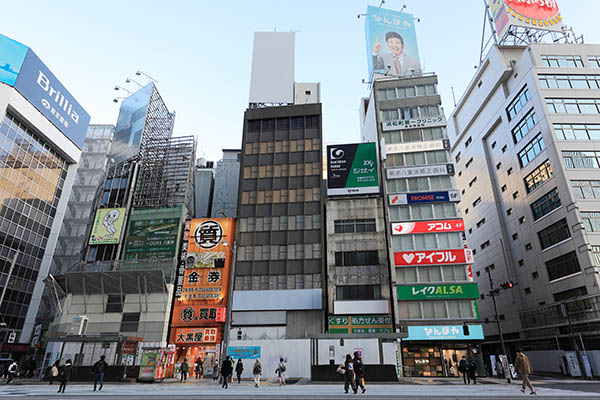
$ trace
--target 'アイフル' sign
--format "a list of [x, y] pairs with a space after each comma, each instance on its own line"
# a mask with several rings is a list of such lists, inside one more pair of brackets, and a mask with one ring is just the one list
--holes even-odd
[[473, 264], [473, 254], [471, 249], [452, 249], [450, 250], [438, 250], [416, 251], [395, 252], [394, 255], [395, 266], [431, 265], [452, 264]]

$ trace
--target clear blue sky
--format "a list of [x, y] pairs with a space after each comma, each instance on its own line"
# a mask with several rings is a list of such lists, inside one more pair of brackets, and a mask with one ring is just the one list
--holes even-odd
[[[89, 112], [93, 123], [115, 123], [119, 106], [111, 101], [118, 93], [113, 90], [116, 84], [126, 86], [125, 77], [135, 78], [135, 71], [140, 69], [159, 81], [158, 87], [169, 108], [176, 111], [175, 135], [196, 134], [199, 142], [198, 154], [213, 160], [220, 159], [222, 148], [240, 148], [243, 114], [248, 101], [253, 31], [296, 31], [296, 82], [321, 82], [322, 92], [324, 142], [359, 142], [358, 106], [360, 98], [368, 95], [368, 87], [360, 82], [368, 77], [364, 33], [364, 18], [357, 19], [357, 14], [365, 12], [367, 4], [380, 5], [375, 1], [341, 0], [302, 0], [206, 1], [106, 0], [98, 2], [29, 0], [7, 4], [3, 8], [2, 33], [31, 47]], [[387, 0], [384, 7], [399, 10], [405, 3], [409, 12], [422, 19], [416, 26], [421, 62], [426, 71], [436, 71], [439, 76], [439, 88], [447, 116], [452, 110], [451, 85], [459, 98], [471, 78], [478, 60], [484, 9], [482, 0]], [[600, 0], [558, 0], [566, 24], [573, 26], [578, 34], [583, 34], [586, 43], [600, 43], [597, 15], [600, 11]]]

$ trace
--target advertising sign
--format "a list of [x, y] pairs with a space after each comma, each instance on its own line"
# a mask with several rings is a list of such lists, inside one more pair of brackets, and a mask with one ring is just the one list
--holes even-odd
[[458, 190], [452, 190], [450, 191], [443, 191], [433, 192], [417, 193], [393, 194], [388, 196], [389, 204], [394, 205], [416, 204], [423, 203], [450, 202], [456, 202], [460, 201], [460, 194]]
[[184, 305], [176, 304], [173, 310], [172, 323], [181, 325], [192, 324], [196, 324], [199, 322], [217, 323], [225, 322], [226, 314], [226, 307], [218, 307], [191, 305]]
[[561, 32], [563, 27], [562, 20], [556, 0], [489, 0], [490, 12], [495, 24], [496, 31], [499, 39], [502, 39], [510, 26], [514, 26]]
[[484, 338], [482, 326], [469, 324], [469, 335], [465, 336], [463, 333], [463, 327], [459, 325], [429, 326], [408, 326], [408, 337], [401, 340], [405, 341], [428, 340], [483, 340]]
[[227, 353], [231, 358], [236, 359], [259, 359], [261, 354], [261, 346], [230, 346]]
[[413, 251], [395, 252], [394, 255], [395, 266], [432, 265], [447, 264], [473, 264], [473, 257], [472, 250], [464, 248], [465, 249], [441, 250]]
[[415, 28], [413, 15], [371, 6], [367, 7], [365, 27], [369, 78], [375, 72], [388, 75], [399, 76], [407, 76], [421, 73]]
[[418, 142], [413, 142], [392, 144], [386, 145], [386, 154], [417, 152], [425, 151], [446, 150], [450, 150], [450, 143], [449, 139], [441, 139], [443, 140], [438, 140]]
[[446, 120], [445, 116], [438, 116], [434, 117], [419, 119], [402, 120], [388, 121], [382, 121], [382, 131], [388, 131], [410, 129], [418, 128], [435, 127], [446, 126]]
[[182, 293], [180, 297], [181, 300], [203, 300], [209, 303], [215, 302], [220, 303], [225, 296], [224, 291], [228, 289], [224, 282], [224, 268], [218, 269], [185, 269]]
[[406, 167], [386, 168], [387, 179], [391, 179], [408, 178], [423, 177], [445, 175], [454, 175], [454, 164], [443, 164], [441, 165], [430, 165], [415, 167]]
[[432, 221], [404, 222], [406, 223], [392, 223], [392, 234], [395, 235], [407, 234], [422, 233], [449, 232], [455, 232], [464, 231], [464, 221], [461, 219], [453, 219], [455, 220]]
[[28, 47], [3, 35], [0, 34], [0, 81], [9, 85], [14, 86], [20, 70], [29, 49]]
[[387, 315], [382, 315], [378, 316], [374, 315], [375, 316], [330, 316], [328, 319], [329, 333], [342, 333], [346, 334], [355, 333], [392, 333], [392, 323], [391, 316]]
[[398, 286], [397, 289], [398, 300], [428, 300], [433, 299], [437, 300], [446, 299], [475, 299], [479, 298], [479, 293], [477, 283], [465, 283], [463, 284], [424, 284], [404, 286]]
[[353, 144], [335, 145], [327, 146], [327, 193], [329, 196], [334, 195], [344, 195], [374, 193], [379, 193], [379, 185], [377, 169], [377, 156], [375, 143], [362, 143], [358, 144]]
[[219, 328], [177, 328], [175, 336], [175, 343], [216, 343], [219, 335]]
[[125, 242], [124, 256], [125, 260], [154, 258], [157, 259], [166, 259], [176, 257], [177, 239], [179, 235], [181, 224], [180, 218], [165, 217], [157, 216], [154, 218], [143, 210], [132, 210], [129, 222], [128, 236]]
[[187, 253], [190, 231], [191, 224], [191, 220], [186, 220], [185, 222], [180, 251], [177, 269], [177, 275], [175, 289], [175, 298], [179, 299], [182, 295], [183, 291], [183, 285], [185, 277]]
[[125, 218], [126, 210], [125, 208], [105, 208], [101, 209], [98, 209], [92, 226], [91, 234], [89, 240], [89, 245], [112, 244], [120, 243]]

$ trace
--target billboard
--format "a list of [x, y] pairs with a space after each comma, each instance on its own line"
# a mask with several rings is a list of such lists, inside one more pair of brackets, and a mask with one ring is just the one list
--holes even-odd
[[[167, 259], [176, 257], [177, 243], [181, 226], [181, 208], [175, 208], [173, 209], [145, 210], [132, 210], [128, 225], [128, 231], [123, 256], [124, 260], [141, 259]], [[175, 213], [180, 215], [175, 217]]]
[[330, 316], [328, 319], [328, 330], [330, 334], [335, 333], [341, 333], [345, 334], [356, 333], [392, 333], [392, 321], [391, 316], [387, 315], [378, 316], [374, 316]]
[[401, 76], [420, 74], [421, 70], [413, 15], [371, 6], [367, 7], [365, 27], [369, 78], [374, 72], [388, 75]]
[[465, 336], [461, 325], [424, 326], [408, 326], [408, 337], [403, 339], [403, 341], [426, 340], [483, 340], [484, 338], [482, 326], [469, 324], [469, 335]]
[[126, 215], [126, 208], [103, 208], [97, 210], [94, 220], [89, 240], [89, 245], [112, 244], [120, 243], [124, 222]]
[[540, 0], [536, 1], [526, 0], [489, 0], [489, 9], [494, 22], [496, 31], [499, 39], [504, 37], [510, 26], [514, 26], [561, 32], [563, 27], [562, 20], [556, 0]]
[[254, 36], [249, 103], [280, 103], [289, 104], [294, 103], [295, 59], [295, 32], [255, 32]]
[[386, 168], [386, 174], [388, 179], [411, 178], [444, 175], [454, 175], [454, 165], [450, 163], [451, 164], [431, 165], [412, 167], [406, 167]]
[[229, 346], [227, 350], [230, 357], [236, 359], [260, 359], [261, 351], [261, 346]]
[[397, 292], [398, 300], [432, 300], [455, 299], [475, 299], [479, 298], [479, 291], [476, 283], [466, 283], [462, 284], [422, 284], [406, 286], [397, 286]]
[[473, 264], [473, 255], [472, 250], [465, 248], [463, 249], [423, 251], [416, 251], [394, 252], [394, 256], [395, 266], [435, 265], [446, 264]]
[[390, 206], [391, 205], [395, 205], [414, 204], [425, 203], [448, 202], [456, 202], [460, 201], [460, 195], [458, 190], [452, 190], [448, 191], [442, 191], [432, 192], [416, 193], [394, 194], [388, 196]]
[[450, 150], [450, 143], [449, 139], [443, 139], [439, 140], [417, 142], [399, 143], [393, 144], [389, 144], [385, 146], [385, 150], [386, 154], [406, 153], [415, 152], [427, 151], [444, 150]]
[[79, 148], [83, 148], [85, 137], [90, 120], [90, 116], [48, 68], [30, 48], [3, 35], [0, 35], [0, 81], [15, 87], [26, 99]]
[[358, 194], [379, 193], [379, 184], [377, 168], [377, 151], [375, 143], [360, 143], [356, 144], [333, 145], [327, 146], [327, 193], [329, 196], [336, 195], [347, 195]]
[[404, 120], [382, 121], [382, 131], [389, 131], [409, 129], [420, 128], [446, 126], [446, 120], [445, 116], [438, 116], [434, 117], [415, 119]]
[[427, 221], [392, 223], [392, 234], [395, 235], [425, 233], [450, 232], [457, 232], [464, 231], [464, 221], [461, 219], [455, 219], [451, 220]]

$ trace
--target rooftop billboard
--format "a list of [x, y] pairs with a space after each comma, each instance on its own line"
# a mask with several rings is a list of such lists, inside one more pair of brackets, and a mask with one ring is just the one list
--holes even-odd
[[327, 146], [327, 196], [379, 193], [379, 185], [377, 167], [377, 152], [375, 143], [361, 143], [355, 144], [332, 145]]
[[541, 0], [537, 1], [525, 0], [489, 0], [490, 12], [494, 22], [498, 38], [503, 39], [510, 26], [515, 26], [561, 32], [563, 27], [562, 21], [556, 0]]
[[368, 5], [365, 25], [369, 78], [375, 72], [388, 75], [401, 76], [420, 74], [421, 70], [413, 15], [371, 6]]

